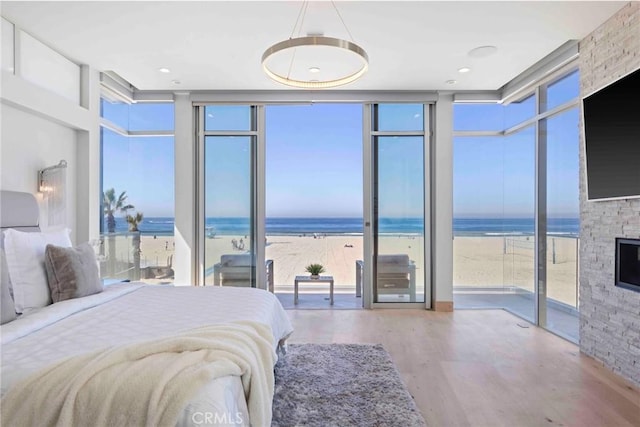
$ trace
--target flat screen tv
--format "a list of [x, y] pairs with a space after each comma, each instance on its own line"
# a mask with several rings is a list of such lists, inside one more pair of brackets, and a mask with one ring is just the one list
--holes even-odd
[[584, 98], [583, 103], [583, 112], [586, 158], [586, 168], [588, 200], [618, 199], [640, 197], [640, 69], [633, 72]]

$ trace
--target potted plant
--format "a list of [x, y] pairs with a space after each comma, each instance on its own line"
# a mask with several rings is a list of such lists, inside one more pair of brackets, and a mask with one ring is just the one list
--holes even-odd
[[325, 270], [323, 266], [323, 265], [315, 263], [312, 263], [305, 267], [306, 272], [310, 273], [312, 279], [317, 279], [321, 273], [323, 273]]

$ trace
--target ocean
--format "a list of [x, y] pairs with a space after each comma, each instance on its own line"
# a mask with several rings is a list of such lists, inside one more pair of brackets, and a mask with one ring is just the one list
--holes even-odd
[[[266, 235], [308, 235], [313, 233], [332, 235], [360, 235], [363, 231], [363, 223], [362, 218], [266, 218]], [[454, 218], [453, 223], [454, 236], [532, 235], [534, 231], [534, 218]], [[249, 218], [207, 218], [206, 223], [207, 235], [249, 235]], [[394, 218], [381, 218], [378, 231], [382, 234], [423, 234], [422, 220], [417, 218], [398, 219]], [[174, 217], [148, 217], [138, 226], [143, 235], [174, 235]], [[549, 218], [548, 233], [553, 235], [577, 237], [579, 230], [579, 218]], [[127, 232], [127, 222], [122, 218], [116, 217], [116, 232]]]

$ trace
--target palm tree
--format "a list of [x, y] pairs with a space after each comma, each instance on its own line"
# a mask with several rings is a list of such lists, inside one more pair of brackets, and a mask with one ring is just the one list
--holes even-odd
[[134, 269], [134, 273], [133, 280], [140, 280], [140, 272], [141, 250], [141, 244], [140, 233], [138, 227], [143, 219], [143, 213], [137, 212], [134, 216], [126, 214], [126, 220], [129, 225], [129, 232], [133, 233], [132, 240], [133, 251]]
[[137, 212], [135, 216], [130, 215], [126, 215], [126, 220], [129, 225], [129, 231], [132, 232], [139, 232], [138, 225], [142, 222], [143, 218], [143, 213], [139, 212]]
[[123, 192], [116, 198], [114, 187], [107, 190], [103, 194], [103, 213], [107, 220], [107, 230], [110, 235], [108, 239], [108, 261], [107, 268], [109, 277], [114, 277], [114, 274], [120, 269], [116, 268], [118, 262], [116, 258], [116, 239], [114, 235], [116, 226], [116, 223], [114, 215], [119, 212], [125, 212], [129, 209], [133, 209], [134, 206], [126, 203], [127, 197], [125, 192]]
[[107, 190], [103, 194], [103, 206], [104, 214], [107, 219], [107, 228], [109, 233], [114, 233], [115, 231], [116, 223], [114, 215], [118, 212], [126, 213], [128, 209], [132, 209], [135, 207], [130, 204], [126, 204], [127, 197], [126, 195], [126, 191], [123, 191], [116, 200], [115, 194], [115, 190], [112, 188]]

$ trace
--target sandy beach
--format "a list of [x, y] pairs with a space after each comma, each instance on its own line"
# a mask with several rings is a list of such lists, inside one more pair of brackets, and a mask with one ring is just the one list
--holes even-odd
[[[293, 292], [294, 279], [296, 275], [307, 275], [304, 268], [311, 263], [321, 263], [325, 268], [325, 274], [334, 276], [335, 283], [335, 292], [355, 293], [356, 261], [363, 259], [363, 240], [361, 236], [338, 235], [314, 238], [314, 235], [300, 236], [292, 236], [267, 236], [266, 259], [274, 262], [274, 282], [277, 292]], [[243, 241], [246, 247], [250, 244], [244, 236], [217, 236], [213, 239], [207, 239], [205, 243], [206, 253], [206, 269], [217, 263], [223, 254], [244, 253], [234, 248], [231, 240]], [[386, 237], [382, 240], [386, 253], [408, 253], [412, 259], [416, 260], [416, 265], [422, 257], [421, 252], [422, 240], [416, 238], [404, 236], [400, 237]], [[423, 271], [421, 262], [417, 269], [417, 280], [423, 280]], [[314, 288], [305, 284], [305, 291]], [[207, 283], [212, 282], [212, 278], [208, 278]]]
[[[294, 279], [296, 275], [306, 275], [305, 266], [311, 263], [319, 263], [325, 266], [326, 274], [334, 277], [336, 293], [355, 293], [356, 269], [356, 260], [363, 260], [363, 238], [359, 236], [348, 236], [340, 235], [316, 238], [312, 236], [301, 237], [295, 236], [269, 236], [266, 252], [267, 259], [274, 259], [275, 281], [276, 290], [283, 292], [293, 292]], [[416, 264], [416, 283], [423, 283], [424, 277], [422, 242], [422, 238], [403, 236], [383, 236], [380, 241], [382, 252], [388, 254], [407, 254]], [[315, 286], [308, 284], [304, 284], [304, 291], [313, 291], [317, 288], [322, 289], [322, 285]]]
[[[122, 234], [108, 235], [108, 234], [103, 237], [104, 243], [104, 255], [106, 259], [101, 265], [102, 275], [105, 277], [121, 279], [128, 279], [132, 278], [130, 270], [134, 260], [134, 248], [132, 235]], [[174, 249], [174, 236], [140, 236], [140, 262], [141, 268], [150, 267], [164, 267], [171, 266]], [[156, 283], [152, 280], [147, 280], [151, 283]]]
[[[467, 292], [482, 291], [511, 291], [514, 287], [533, 292], [534, 278], [534, 250], [532, 237], [520, 236], [498, 236], [464, 237], [456, 236], [453, 241], [454, 257], [453, 281], [455, 290]], [[288, 235], [267, 236], [266, 258], [274, 261], [274, 281], [276, 292], [292, 292], [295, 275], [306, 275], [305, 266], [311, 263], [319, 263], [325, 266], [326, 274], [334, 276], [336, 293], [355, 293], [356, 261], [363, 259], [363, 238], [357, 235], [302, 236]], [[548, 237], [548, 297], [572, 306], [576, 305], [576, 239], [559, 237]], [[424, 283], [423, 242], [421, 237], [392, 235], [380, 237], [381, 252], [387, 254], [407, 254], [416, 264], [417, 283]], [[141, 236], [141, 266], [166, 266], [170, 262], [173, 251], [173, 236]], [[218, 262], [223, 254], [244, 253], [232, 244], [242, 241], [247, 249], [251, 243], [243, 236], [217, 236], [206, 240], [206, 270]], [[132, 260], [131, 239], [116, 238], [116, 256], [122, 260]], [[310, 285], [306, 283], [300, 292], [326, 292], [326, 284]], [[206, 284], [213, 284], [213, 276], [209, 275], [206, 280]], [[553, 257], [555, 246], [555, 264]]]
[[[534, 246], [533, 237], [519, 236], [460, 237], [456, 236], [453, 243], [454, 261], [453, 282], [455, 287], [474, 288], [508, 288], [515, 287], [533, 292], [534, 288]], [[576, 280], [577, 264], [576, 258], [577, 252], [576, 239], [572, 238], [549, 236], [547, 244], [547, 293], [548, 297], [575, 307], [577, 298]], [[555, 246], [555, 264], [553, 256]]]

